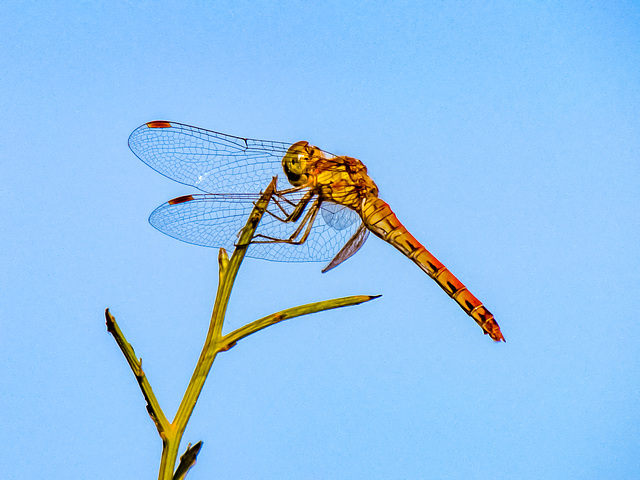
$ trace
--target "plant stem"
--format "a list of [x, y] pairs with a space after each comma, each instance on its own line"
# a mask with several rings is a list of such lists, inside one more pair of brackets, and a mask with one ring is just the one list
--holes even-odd
[[136, 357], [134, 349], [124, 336], [115, 319], [107, 308], [105, 311], [107, 330], [112, 334], [124, 355], [137, 380], [144, 397], [147, 402], [147, 410], [154, 422], [161, 438], [163, 438], [171, 427], [160, 405], [142, 368], [141, 360]]
[[175, 466], [181, 440], [213, 363], [218, 353], [232, 348], [239, 340], [267, 327], [288, 319], [325, 310], [364, 303], [378, 297], [361, 295], [322, 301], [287, 309], [252, 322], [222, 337], [222, 330], [227, 307], [236, 276], [259, 223], [275, 190], [276, 179], [275, 177], [257, 202], [245, 226], [241, 231], [238, 243], [230, 260], [224, 249], [220, 249], [218, 258], [219, 272], [219, 282], [214, 306], [205, 342], [191, 378], [173, 421], [169, 423], [156, 398], [142, 368], [141, 361], [135, 355], [133, 348], [126, 339], [108, 309], [105, 313], [108, 331], [114, 336], [137, 380], [147, 403], [147, 411], [155, 423], [163, 444], [159, 473], [159, 480], [183, 480], [189, 470], [195, 463], [202, 441], [188, 447], [177, 470]]
[[254, 207], [247, 223], [241, 232], [239, 241], [230, 260], [223, 248], [220, 250], [219, 257], [220, 280], [207, 336], [201, 353], [189, 383], [171, 426], [170, 434], [163, 438], [163, 449], [159, 476], [159, 480], [168, 480], [172, 478], [180, 442], [210, 369], [220, 349], [218, 347], [227, 307], [232, 288], [240, 266], [244, 258], [246, 251], [271, 197], [275, 189], [276, 178], [274, 178]]
[[285, 320], [321, 311], [349, 306], [357, 305], [380, 297], [380, 295], [359, 295], [322, 301], [290, 308], [264, 317], [254, 321], [229, 333], [221, 338], [219, 348], [220, 351], [225, 351], [233, 347], [240, 340], [258, 331]]

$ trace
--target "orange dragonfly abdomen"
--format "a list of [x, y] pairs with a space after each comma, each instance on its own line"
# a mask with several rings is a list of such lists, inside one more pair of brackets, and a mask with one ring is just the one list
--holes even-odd
[[369, 196], [363, 202], [361, 212], [363, 221], [367, 228], [377, 236], [391, 244], [420, 267], [424, 271], [452, 298], [456, 301], [465, 312], [474, 319], [483, 330], [487, 334], [495, 341], [505, 341], [498, 325], [493, 316], [473, 294], [433, 255], [403, 226], [386, 202], [374, 196]]

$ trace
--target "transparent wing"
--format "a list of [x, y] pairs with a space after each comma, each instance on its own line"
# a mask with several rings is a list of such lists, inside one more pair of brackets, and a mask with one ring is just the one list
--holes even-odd
[[[259, 196], [248, 194], [199, 194], [177, 198], [158, 207], [150, 216], [149, 222], [161, 232], [184, 242], [209, 247], [223, 247], [231, 253], [238, 238], [238, 233], [245, 224], [254, 205]], [[248, 248], [247, 256], [275, 261], [300, 262], [305, 261], [327, 261], [333, 258], [354, 234], [362, 222], [357, 213], [345, 207], [327, 202], [321, 205], [321, 213], [317, 216], [306, 241], [300, 245], [281, 243], [254, 243]], [[284, 217], [283, 213], [275, 204], [271, 202], [259, 225], [256, 233], [270, 237], [282, 239], [288, 239], [300, 224], [294, 222], [285, 223], [273, 216]], [[293, 192], [285, 196], [291, 202], [296, 204], [305, 192]], [[283, 201], [281, 196], [280, 204], [292, 209], [291, 205]]]
[[193, 186], [206, 193], [223, 192], [259, 192], [266, 187], [274, 176], [279, 175], [277, 189], [282, 190], [290, 187], [283, 174], [281, 164], [282, 159], [291, 144], [280, 142], [249, 139], [224, 134], [174, 122], [154, 121], [142, 125], [132, 132], [129, 138], [129, 147], [138, 158], [155, 170], [171, 179], [184, 184]]
[[338, 266], [356, 253], [364, 244], [370, 232], [362, 222], [354, 234], [347, 242], [331, 261], [328, 265], [323, 268], [322, 273], [325, 273]]

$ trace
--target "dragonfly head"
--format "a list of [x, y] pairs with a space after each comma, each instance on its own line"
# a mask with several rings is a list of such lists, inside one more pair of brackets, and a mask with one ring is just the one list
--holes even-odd
[[289, 182], [294, 186], [301, 186], [306, 184], [308, 180], [308, 168], [312, 154], [313, 148], [309, 146], [308, 142], [304, 141], [301, 141], [294, 144], [289, 148], [282, 161], [282, 166]]

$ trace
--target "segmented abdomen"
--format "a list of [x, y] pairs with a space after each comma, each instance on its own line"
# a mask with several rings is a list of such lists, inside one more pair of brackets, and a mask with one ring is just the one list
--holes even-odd
[[419, 242], [411, 235], [398, 219], [387, 203], [376, 197], [368, 197], [362, 204], [362, 215], [363, 221], [369, 230], [379, 237], [391, 244], [420, 267], [424, 271], [452, 298], [457, 302], [466, 313], [474, 319], [483, 330], [487, 334], [495, 341], [505, 341], [499, 327], [493, 316], [471, 292], [438, 260]]

